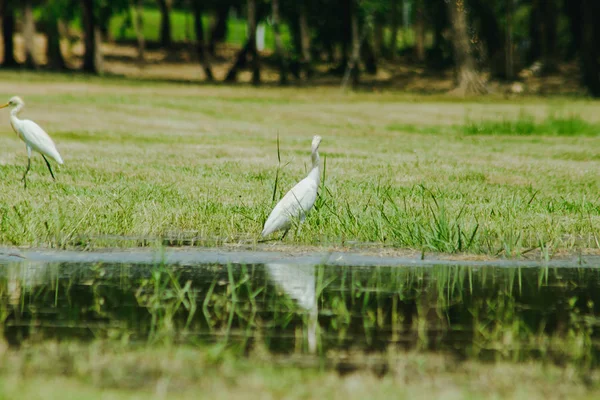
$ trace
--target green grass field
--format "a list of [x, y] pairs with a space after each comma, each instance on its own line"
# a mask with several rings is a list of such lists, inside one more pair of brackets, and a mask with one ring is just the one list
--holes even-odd
[[55, 167], [57, 182], [53, 183], [40, 156], [35, 154], [27, 191], [20, 181], [26, 162], [25, 147], [11, 131], [7, 109], [0, 112], [0, 244], [57, 248], [149, 245], [162, 242], [162, 238], [193, 239], [197, 245], [217, 245], [225, 243], [256, 243], [264, 221], [274, 204], [272, 196], [277, 168], [277, 135], [280, 139], [281, 168], [277, 199], [307, 173], [312, 135], [322, 135], [321, 154], [325, 166], [323, 183], [316, 208], [299, 231], [292, 231], [284, 241], [295, 245], [340, 246], [368, 243], [395, 248], [452, 253], [516, 256], [526, 253], [549, 257], [557, 253], [599, 250], [600, 220], [600, 118], [598, 102], [571, 98], [531, 98], [511, 101], [493, 97], [469, 100], [388, 93], [342, 93], [336, 88], [261, 88], [172, 84], [108, 78], [1, 72], [0, 99], [20, 94], [27, 104], [22, 117], [35, 120], [49, 132], [66, 162], [62, 168]]

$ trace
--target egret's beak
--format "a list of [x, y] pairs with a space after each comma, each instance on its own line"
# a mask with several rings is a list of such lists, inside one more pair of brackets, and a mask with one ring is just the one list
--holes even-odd
[[5, 104], [0, 106], [0, 109], [7, 107], [11, 104], [7, 103]]

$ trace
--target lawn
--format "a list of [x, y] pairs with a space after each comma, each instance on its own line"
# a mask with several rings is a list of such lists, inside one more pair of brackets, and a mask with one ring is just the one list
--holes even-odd
[[532, 98], [508, 100], [497, 97], [461, 100], [443, 96], [424, 96], [396, 93], [343, 93], [337, 88], [263, 88], [169, 84], [112, 78], [1, 72], [0, 99], [20, 94], [27, 104], [21, 117], [34, 119], [52, 135], [66, 163], [62, 168], [55, 167], [57, 182], [53, 183], [40, 155], [35, 155], [26, 191], [20, 180], [26, 164], [25, 147], [11, 131], [7, 109], [0, 112], [0, 245], [82, 248], [160, 244], [165, 237], [201, 245], [256, 244], [264, 221], [274, 204], [272, 197], [278, 166], [277, 139], [279, 135], [281, 163], [276, 195], [277, 199], [307, 173], [312, 135], [322, 135], [323, 182], [315, 210], [299, 230], [292, 231], [285, 240], [288, 244], [322, 246], [372, 245], [435, 252], [514, 256], [536, 253], [540, 257], [599, 250], [600, 226], [600, 118], [598, 102], [571, 98]]

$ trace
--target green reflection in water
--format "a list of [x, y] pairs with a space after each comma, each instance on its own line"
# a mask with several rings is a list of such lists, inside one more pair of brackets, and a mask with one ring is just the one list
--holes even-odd
[[572, 362], [584, 366], [596, 366], [598, 359], [598, 320], [600, 270], [589, 268], [423, 267], [331, 267], [283, 264], [255, 265], [205, 265], [169, 267], [158, 265], [48, 264], [18, 263], [4, 266], [0, 271], [0, 318], [6, 340], [16, 347], [26, 339], [32, 341], [75, 339], [79, 340], [108, 339], [131, 344], [216, 343], [244, 353], [258, 346], [274, 353], [324, 353], [331, 350], [386, 351], [391, 346], [401, 349], [448, 352], [462, 358], [521, 361], [534, 358], [561, 363]]

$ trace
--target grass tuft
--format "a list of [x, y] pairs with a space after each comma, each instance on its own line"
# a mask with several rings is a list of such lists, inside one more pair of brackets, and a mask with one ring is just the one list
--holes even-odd
[[521, 112], [517, 119], [504, 119], [499, 121], [493, 120], [485, 120], [477, 121], [467, 118], [461, 132], [467, 135], [515, 135], [522, 136], [537, 135], [560, 136], [597, 136], [600, 132], [600, 125], [587, 122], [579, 116], [574, 114], [564, 115], [551, 114], [545, 119], [538, 123], [532, 115]]

